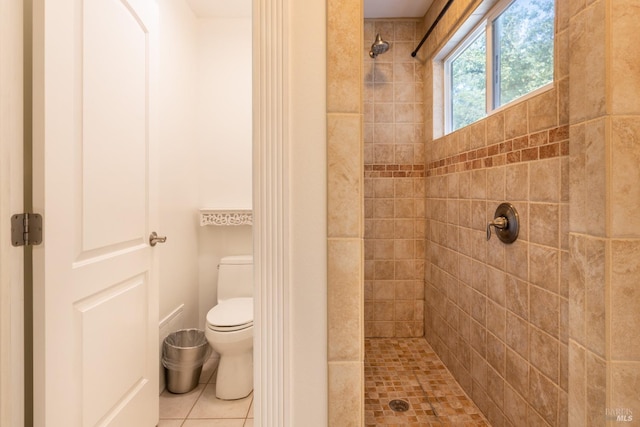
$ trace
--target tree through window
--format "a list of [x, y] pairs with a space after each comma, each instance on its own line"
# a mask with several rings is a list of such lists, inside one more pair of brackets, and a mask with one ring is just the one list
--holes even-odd
[[554, 0], [504, 0], [488, 13], [482, 24], [471, 33], [445, 60], [446, 93], [445, 98], [447, 106], [447, 131], [453, 131], [479, 120], [489, 112], [513, 101], [552, 82], [553, 78], [554, 36]]

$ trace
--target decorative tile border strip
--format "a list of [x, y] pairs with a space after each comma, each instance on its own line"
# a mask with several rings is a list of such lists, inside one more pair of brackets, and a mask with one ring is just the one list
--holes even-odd
[[569, 126], [561, 126], [552, 129], [512, 139], [501, 143], [451, 156], [429, 163], [427, 167], [427, 176], [434, 176], [479, 169], [493, 167], [522, 162], [538, 160], [569, 155]]
[[369, 164], [364, 166], [364, 174], [365, 178], [410, 178], [425, 177], [425, 166], [422, 164]]
[[209, 225], [222, 226], [251, 225], [253, 224], [253, 214], [251, 209], [200, 209], [200, 225], [205, 226]]

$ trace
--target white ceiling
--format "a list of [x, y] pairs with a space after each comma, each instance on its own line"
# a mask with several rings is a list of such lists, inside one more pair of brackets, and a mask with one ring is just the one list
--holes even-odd
[[364, 0], [364, 18], [420, 18], [424, 16], [426, 12], [433, 2], [433, 0]]
[[[434, 0], [364, 0], [364, 18], [422, 18]], [[221, 17], [228, 18], [234, 18], [247, 17], [251, 16], [252, 0], [186, 0], [189, 5], [196, 15], [203, 18]]]

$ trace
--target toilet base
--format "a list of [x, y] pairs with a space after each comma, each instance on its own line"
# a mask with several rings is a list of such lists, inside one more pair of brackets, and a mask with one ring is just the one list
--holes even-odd
[[241, 354], [221, 355], [217, 371], [216, 384], [216, 398], [223, 400], [234, 400], [243, 398], [248, 396], [253, 389], [253, 352], [249, 351]]

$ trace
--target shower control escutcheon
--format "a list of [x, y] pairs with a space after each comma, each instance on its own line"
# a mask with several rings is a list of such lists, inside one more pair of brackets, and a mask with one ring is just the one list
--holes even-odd
[[495, 233], [502, 242], [508, 244], [512, 243], [517, 239], [519, 231], [519, 216], [515, 208], [512, 204], [506, 202], [499, 205], [494, 214], [494, 219], [487, 224], [487, 240], [491, 239], [491, 227], [495, 227]]

